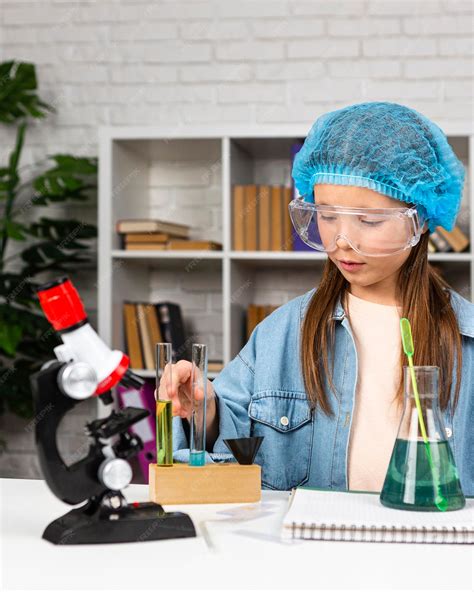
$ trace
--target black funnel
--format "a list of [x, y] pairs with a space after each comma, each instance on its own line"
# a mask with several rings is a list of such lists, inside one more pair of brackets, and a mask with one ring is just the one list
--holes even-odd
[[224, 439], [223, 441], [235, 457], [239, 464], [246, 465], [251, 465], [259, 449], [264, 437], [262, 436], [255, 437], [247, 437], [232, 439]]

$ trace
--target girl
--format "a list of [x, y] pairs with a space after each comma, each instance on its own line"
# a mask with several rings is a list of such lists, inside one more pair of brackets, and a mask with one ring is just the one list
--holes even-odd
[[[428, 233], [438, 226], [451, 230], [459, 209], [465, 172], [440, 129], [419, 113], [402, 105], [381, 102], [358, 104], [322, 115], [314, 124], [294, 162], [292, 175], [300, 196], [289, 205], [292, 222], [302, 239], [315, 249], [329, 254], [319, 286], [279, 307], [255, 328], [247, 344], [207, 388], [207, 462], [215, 462], [233, 459], [222, 439], [256, 435], [265, 436], [255, 461], [262, 466], [262, 488], [286, 490], [299, 485], [342, 490], [381, 491], [403, 409], [402, 369], [407, 362], [401, 346], [399, 319], [406, 316], [411, 323], [415, 347], [414, 364], [440, 366], [439, 400], [448, 439], [452, 447], [464, 494], [474, 494], [474, 305], [455, 292], [427, 262]], [[174, 460], [186, 462], [189, 458], [190, 362], [180, 361], [173, 366], [172, 383], [166, 388], [166, 373], [158, 396], [173, 399]]]

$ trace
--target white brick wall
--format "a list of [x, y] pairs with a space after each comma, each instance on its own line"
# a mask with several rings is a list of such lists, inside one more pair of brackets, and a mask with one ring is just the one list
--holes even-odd
[[[472, 97], [473, 33], [472, 3], [457, 0], [412, 2], [408, 1], [273, 1], [233, 2], [229, 0], [200, 2], [105, 0], [99, 2], [3, 0], [0, 14], [2, 55], [36, 62], [43, 96], [57, 107], [57, 114], [30, 130], [25, 156], [31, 161], [40, 158], [46, 150], [67, 150], [85, 153], [96, 153], [96, 131], [99, 124], [254, 122], [260, 123], [297, 121], [309, 124], [318, 114], [331, 107], [375, 98], [407, 102], [437, 120], [466, 119], [466, 104]], [[448, 84], [432, 84], [423, 91], [424, 79], [455, 82], [454, 92]], [[276, 106], [268, 115], [263, 103]], [[423, 82], [417, 87], [412, 81], [422, 78]]]
[[[97, 155], [97, 129], [99, 125], [226, 123], [304, 123], [309, 127], [319, 113], [351, 103], [374, 99], [404, 102], [439, 122], [472, 122], [473, 70], [473, 1], [395, 1], [261, 0], [247, 1], [107, 0], [93, 1], [43, 0], [39, 1], [2, 0], [0, 11], [0, 58], [36, 62], [42, 98], [54, 105], [58, 113], [29, 127], [23, 164], [41, 160], [45, 154], [65, 151], [80, 154]], [[0, 461], [0, 473], [7, 466], [9, 475], [22, 457], [25, 469], [18, 469], [18, 474], [35, 475], [30, 445], [22, 442]], [[205, 299], [193, 283], [195, 306], [202, 306], [212, 324], [220, 294], [209, 293]], [[4, 162], [14, 136], [1, 130], [0, 162]], [[87, 281], [80, 288], [92, 315], [95, 319], [95, 293], [84, 291]], [[156, 204], [160, 199], [160, 190], [156, 188]]]

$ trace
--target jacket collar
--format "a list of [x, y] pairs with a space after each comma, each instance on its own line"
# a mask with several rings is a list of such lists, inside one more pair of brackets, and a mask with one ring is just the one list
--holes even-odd
[[[455, 291], [450, 290], [451, 304], [456, 315], [460, 333], [469, 337], [474, 337], [474, 304], [470, 302]], [[338, 299], [331, 318], [333, 320], [343, 320], [345, 316], [345, 312], [339, 297]], [[300, 320], [304, 319], [304, 314], [310, 300], [317, 288], [313, 288], [304, 294], [301, 309]]]

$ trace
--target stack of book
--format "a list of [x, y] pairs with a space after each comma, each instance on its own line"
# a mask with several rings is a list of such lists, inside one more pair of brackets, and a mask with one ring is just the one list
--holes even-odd
[[193, 240], [189, 239], [189, 231], [190, 227], [186, 225], [151, 219], [147, 220], [143, 219], [124, 219], [117, 221], [116, 230], [121, 237], [122, 248], [126, 250], [218, 250], [222, 249], [222, 245], [216, 242], [207, 240]]
[[448, 231], [443, 228], [438, 226], [433, 233], [430, 234], [428, 246], [429, 252], [464, 252], [469, 246], [469, 239], [458, 226], [455, 226], [452, 231]]
[[233, 218], [233, 250], [266, 251], [293, 251], [292, 225], [288, 210], [288, 205], [291, 200], [291, 188], [277, 185], [234, 185], [232, 210]]
[[131, 369], [145, 369], [152, 370], [156, 368], [155, 361], [155, 343], [166, 342], [172, 343], [173, 361], [188, 358], [188, 349], [180, 305], [171, 302], [149, 303], [125, 301], [123, 305], [124, 327], [126, 351], [130, 359]]
[[248, 340], [252, 332], [257, 325], [259, 323], [267, 316], [279, 307], [275, 305], [262, 305], [250, 304], [247, 308], [246, 340]]

